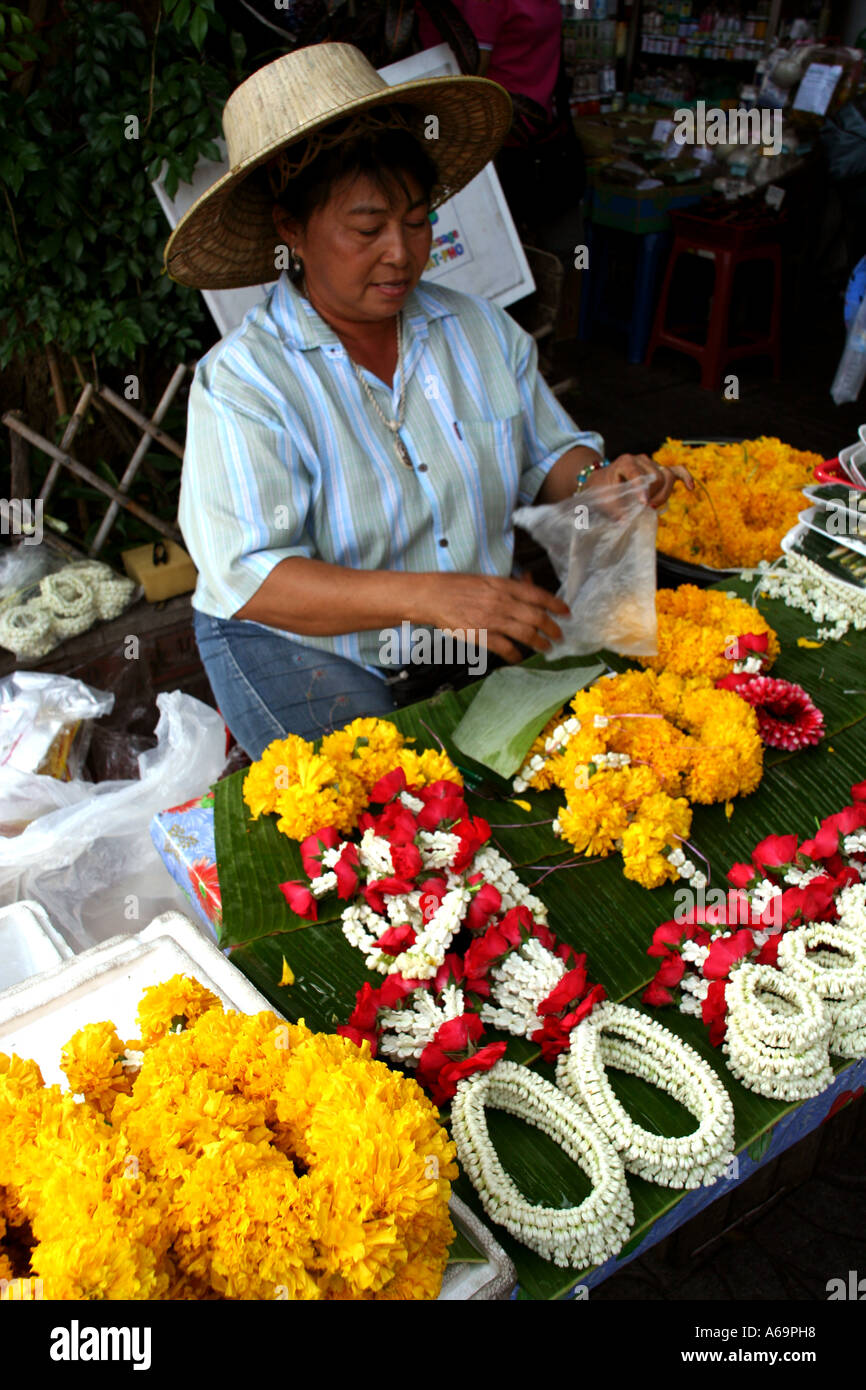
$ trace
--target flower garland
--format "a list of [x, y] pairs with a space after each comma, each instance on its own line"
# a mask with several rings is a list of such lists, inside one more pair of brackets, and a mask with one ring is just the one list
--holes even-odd
[[819, 922], [787, 934], [780, 942], [777, 966], [790, 978], [812, 990], [822, 1000], [830, 1025], [829, 1051], [841, 1057], [858, 1057], [866, 1055], [866, 939], [860, 931], [841, 925]]
[[804, 1099], [819, 1094], [833, 1079], [828, 1047], [830, 1026], [820, 1000], [810, 994], [802, 985], [770, 966], [745, 963], [733, 973], [728, 990], [728, 1020], [724, 1048], [730, 1070], [748, 1089], [767, 1097], [791, 1101]]
[[762, 597], [780, 599], [789, 607], [805, 612], [823, 626], [817, 629], [817, 638], [822, 641], [840, 641], [852, 626], [857, 631], [866, 629], [866, 590], [859, 593], [849, 585], [829, 574], [818, 564], [795, 552], [790, 552], [771, 566], [765, 561], [758, 566], [756, 573], [744, 573], [743, 578], [757, 579], [756, 590]]
[[[447, 1211], [455, 1151], [431, 1103], [414, 1081], [395, 1073], [340, 1037], [317, 1035], [266, 1012], [253, 1016], [225, 1013], [209, 991], [178, 977], [146, 992], [140, 1018], [143, 1054], [120, 1041], [111, 1023], [87, 1025], [64, 1048], [63, 1064], [72, 1085], [83, 1089], [84, 1105], [56, 1086], [45, 1087], [36, 1063], [0, 1054], [0, 1267], [18, 1277], [39, 1276], [52, 1299], [434, 1299], [438, 1294], [453, 1231]], [[3, 1242], [4, 1227], [27, 1233], [23, 1248], [33, 1244], [28, 1269], [20, 1262], [19, 1243]]]
[[695, 447], [670, 438], [652, 457], [661, 466], [686, 465], [698, 485], [692, 493], [677, 487], [659, 520], [657, 547], [663, 553], [685, 561], [723, 569], [757, 564], [778, 554], [783, 536], [797, 521], [802, 504], [802, 489], [812, 481], [814, 468], [823, 461], [817, 454], [797, 450], [774, 438], [763, 437], [732, 444], [707, 444]]
[[299, 842], [325, 825], [350, 833], [369, 800], [369, 791], [385, 773], [401, 767], [410, 784], [425, 786], [443, 779], [462, 785], [460, 775], [444, 752], [429, 749], [419, 753], [406, 747], [404, 737], [391, 721], [371, 717], [358, 719], [323, 738], [318, 747], [294, 734], [272, 742], [246, 773], [243, 789], [244, 800], [254, 820], [264, 814], [279, 813], [278, 830]]
[[675, 858], [691, 827], [690, 801], [707, 804], [751, 792], [758, 786], [764, 769], [756, 714], [730, 691], [716, 690], [707, 677], [684, 678], [674, 673], [632, 670], [601, 680], [587, 690], [578, 692], [571, 703], [572, 718], [554, 717], [536, 739], [513, 786], [518, 794], [528, 786], [541, 790], [557, 785], [565, 791], [566, 802], [554, 822], [554, 831], [586, 856], [622, 853], [624, 875], [651, 889], [678, 878], [685, 857]]
[[803, 687], [787, 681], [749, 673], [733, 673], [716, 682], [717, 687], [733, 691], [755, 708], [758, 717], [759, 735], [766, 746], [792, 751], [818, 744], [823, 737], [824, 717]]
[[[562, 1055], [557, 1065], [557, 1084], [574, 1100], [586, 1106], [598, 1126], [620, 1154], [626, 1169], [648, 1180], [671, 1188], [688, 1188], [712, 1184], [733, 1159], [734, 1115], [731, 1100], [715, 1072], [694, 1050], [655, 1021], [626, 1006], [608, 1002], [602, 1004], [574, 1030], [571, 1049]], [[605, 1073], [608, 1066], [633, 1074], [670, 1093], [699, 1120], [695, 1132], [681, 1137], [666, 1137], [646, 1130], [633, 1121], [615, 1095]]]
[[660, 589], [656, 595], [658, 656], [641, 659], [641, 664], [659, 672], [667, 670], [681, 676], [705, 675], [714, 682], [731, 671], [731, 662], [742, 663], [745, 669], [766, 670], [773, 664], [780, 651], [777, 635], [760, 613], [743, 599], [735, 595], [685, 584], [675, 589]]
[[[500, 1060], [492, 1070], [460, 1082], [452, 1107], [451, 1120], [459, 1161], [474, 1185], [487, 1215], [529, 1248], [560, 1267], [583, 1268], [597, 1264], [619, 1252], [633, 1225], [634, 1213], [620, 1157], [585, 1111], [571, 1101], [557, 1088], [525, 1067]], [[505, 1171], [490, 1140], [484, 1113], [486, 1107], [501, 1109], [522, 1119], [550, 1136], [590, 1178], [593, 1192], [575, 1208], [544, 1207], [528, 1202]]]
[[[647, 954], [661, 960], [656, 975], [642, 996], [645, 1003], [660, 1006], [677, 1003], [682, 1012], [696, 1014], [709, 1028], [710, 1043], [733, 1048], [732, 1070], [755, 1090], [766, 1084], [777, 1089], [760, 1092], [792, 1098], [814, 1093], [821, 1077], [827, 1076], [827, 1047], [839, 1056], [866, 1056], [866, 801], [866, 782], [852, 786], [852, 803], [822, 821], [815, 836], [801, 842], [795, 834], [768, 836], [754, 848], [750, 862], [734, 864], [727, 877], [732, 887], [715, 902], [699, 905], [657, 928]], [[812, 1003], [824, 1001], [817, 1038], [815, 1019], [806, 1031], [786, 1022], [785, 1002], [805, 1017], [812, 1017]], [[755, 978], [761, 989], [796, 991], [784, 1002], [763, 1001], [761, 1008], [744, 981]], [[737, 1000], [737, 1017], [731, 1016], [731, 998]], [[771, 1008], [777, 1016], [771, 1026], [766, 1010]]]

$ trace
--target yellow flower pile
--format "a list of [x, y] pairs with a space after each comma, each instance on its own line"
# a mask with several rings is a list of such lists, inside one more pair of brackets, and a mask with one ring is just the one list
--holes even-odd
[[673, 673], [630, 670], [577, 693], [570, 706], [580, 725], [570, 736], [563, 731], [551, 745], [566, 716], [562, 712], [548, 723], [531, 748], [520, 776], [539, 791], [556, 785], [565, 791], [565, 805], [559, 812], [553, 828], [579, 852], [595, 857], [621, 851], [625, 876], [651, 889], [678, 878], [678, 872], [666, 856], [691, 833], [691, 802], [708, 804], [752, 792], [762, 779], [763, 753], [755, 711], [733, 691], [717, 690], [706, 677], [683, 678]]
[[278, 811], [278, 830], [298, 841], [329, 825], [346, 834], [351, 831], [369, 802], [369, 790], [384, 774], [402, 766], [409, 785], [424, 786], [443, 778], [462, 784], [461, 776], [443, 751], [427, 750], [419, 753], [405, 746], [404, 735], [389, 721], [372, 717], [355, 719], [348, 726], [322, 738], [318, 753], [313, 744], [294, 734], [272, 742], [249, 770], [244, 781], [243, 797], [254, 819]]
[[674, 589], [658, 590], [656, 597], [658, 628], [658, 653], [656, 657], [642, 659], [642, 664], [660, 672], [666, 670], [682, 676], [704, 675], [714, 681], [733, 672], [733, 661], [726, 658], [725, 652], [732, 639], [747, 634], [768, 635], [768, 647], [763, 659], [768, 668], [777, 657], [780, 649], [777, 635], [759, 612], [739, 597], [728, 597], [722, 592], [686, 584]]
[[415, 1082], [370, 1059], [368, 1046], [285, 1023], [267, 1011], [254, 1016], [223, 1012], [218, 1000], [196, 982], [178, 977], [146, 992], [139, 1016], [144, 1052], [132, 1058], [110, 1023], [88, 1024], [64, 1048], [63, 1067], [73, 1087], [82, 1089], [83, 1104], [56, 1086], [45, 1087], [37, 1064], [0, 1054], [0, 1278], [42, 1278], [45, 1297], [53, 1299], [434, 1299], [438, 1293], [453, 1232], [448, 1211], [454, 1149], [433, 1105]]
[[661, 466], [686, 465], [698, 484], [693, 492], [677, 486], [664, 513], [658, 519], [657, 550], [678, 559], [721, 569], [756, 566], [761, 559], [772, 560], [779, 554], [782, 537], [795, 524], [803, 504], [801, 489], [813, 481], [813, 470], [822, 460], [819, 455], [794, 449], [775, 438], [764, 437], [739, 443], [690, 446], [670, 438], [652, 457]]

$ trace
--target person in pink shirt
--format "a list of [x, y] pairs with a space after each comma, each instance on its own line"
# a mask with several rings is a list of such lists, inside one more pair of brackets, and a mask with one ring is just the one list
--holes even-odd
[[[472, 30], [479, 48], [478, 74], [496, 81], [511, 94], [515, 106], [513, 127], [495, 161], [505, 195], [522, 235], [532, 233], [536, 245], [548, 240], [555, 224], [578, 205], [584, 189], [583, 157], [570, 118], [567, 83], [562, 68], [562, 14], [559, 0], [453, 0], [457, 8]], [[417, 4], [418, 32], [422, 47], [430, 47], [444, 40], [422, 4]], [[569, 244], [571, 218], [567, 219], [569, 226], [563, 244]], [[550, 249], [560, 250], [554, 235]]]

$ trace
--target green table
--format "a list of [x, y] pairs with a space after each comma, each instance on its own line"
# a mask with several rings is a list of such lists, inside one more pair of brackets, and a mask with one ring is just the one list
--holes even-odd
[[[866, 634], [851, 634], [841, 642], [814, 648], [798, 647], [797, 637], [815, 638], [811, 619], [777, 601], [757, 604], [778, 633], [783, 649], [773, 673], [803, 684], [825, 715], [827, 735], [821, 746], [795, 754], [767, 753], [763, 782], [753, 796], [736, 800], [730, 821], [721, 805], [695, 808], [692, 838], [711, 863], [713, 884], [721, 884], [732, 861], [748, 859], [755, 844], [768, 834], [796, 831], [804, 838], [820, 819], [850, 800], [850, 784], [866, 778]], [[257, 889], [242, 893], [233, 874], [222, 873], [223, 913], [220, 941], [231, 957], [283, 1014], [329, 1031], [349, 1015], [356, 991], [368, 976], [360, 956], [341, 936], [338, 901], [323, 900], [318, 924], [293, 917], [276, 885], [303, 875], [296, 845], [277, 833], [274, 819], [250, 823], [241, 797], [242, 773], [219, 784], [216, 800], [216, 849], [218, 865], [255, 863]], [[550, 873], [534, 890], [548, 906], [550, 925], [559, 938], [588, 953], [591, 977], [602, 982], [611, 998], [639, 1006], [639, 995], [655, 971], [646, 951], [653, 929], [675, 911], [673, 884], [651, 892], [623, 878], [619, 856]], [[727, 1071], [722, 1053], [710, 1047], [703, 1026], [670, 1008], [653, 1014], [707, 1058], [723, 1077], [734, 1102], [739, 1171], [729, 1179], [742, 1181], [760, 1163], [791, 1143], [866, 1082], [866, 1063], [848, 1064], [829, 1093], [799, 1107], [767, 1100], [743, 1089]], [[508, 1170], [533, 1202], [556, 1205], [580, 1202], [589, 1189], [583, 1174], [542, 1134], [507, 1115], [490, 1112], [490, 1132]], [[495, 840], [529, 884], [548, 866], [571, 856], [547, 827], [528, 824], [555, 815], [559, 793], [530, 794], [531, 813], [516, 807], [505, 784], [499, 783], [501, 800], [466, 794], [472, 811], [489, 819]], [[636, 1224], [619, 1263], [661, 1236], [713, 1197], [717, 1189], [681, 1194], [630, 1177]], [[495, 1228], [518, 1268], [521, 1296], [537, 1299], [559, 1298], [612, 1272], [617, 1260], [592, 1274], [551, 1266]], [[694, 1120], [672, 1098], [658, 1093], [637, 1078], [613, 1074], [615, 1089], [639, 1122], [672, 1134], [689, 1132]], [[397, 712], [394, 722], [423, 745], [433, 745], [432, 731], [449, 745], [449, 736], [473, 696], [472, 688]], [[508, 1056], [549, 1073], [531, 1042], [509, 1039]], [[483, 1216], [471, 1186], [461, 1177], [456, 1190]], [[279, 986], [284, 955], [296, 975], [291, 990]], [[740, 581], [726, 586], [749, 598], [752, 588]], [[618, 669], [633, 664], [610, 656]]]

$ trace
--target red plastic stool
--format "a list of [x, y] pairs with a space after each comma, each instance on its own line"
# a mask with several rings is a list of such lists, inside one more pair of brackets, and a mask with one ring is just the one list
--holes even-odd
[[[649, 366], [658, 347], [668, 347], [695, 357], [701, 365], [701, 386], [710, 389], [718, 389], [724, 366], [733, 359], [766, 354], [773, 359], [774, 379], [780, 375], [781, 280], [781, 251], [778, 225], [726, 224], [684, 212], [670, 214], [676, 232], [663, 282], [646, 358]], [[675, 269], [680, 255], [697, 252], [711, 255], [715, 262], [715, 277], [706, 342], [700, 343], [683, 337], [667, 328], [668, 299]], [[728, 339], [729, 315], [735, 272], [740, 264], [758, 260], [769, 261], [773, 272], [773, 296], [769, 329], [766, 336], [741, 344], [729, 344]]]

